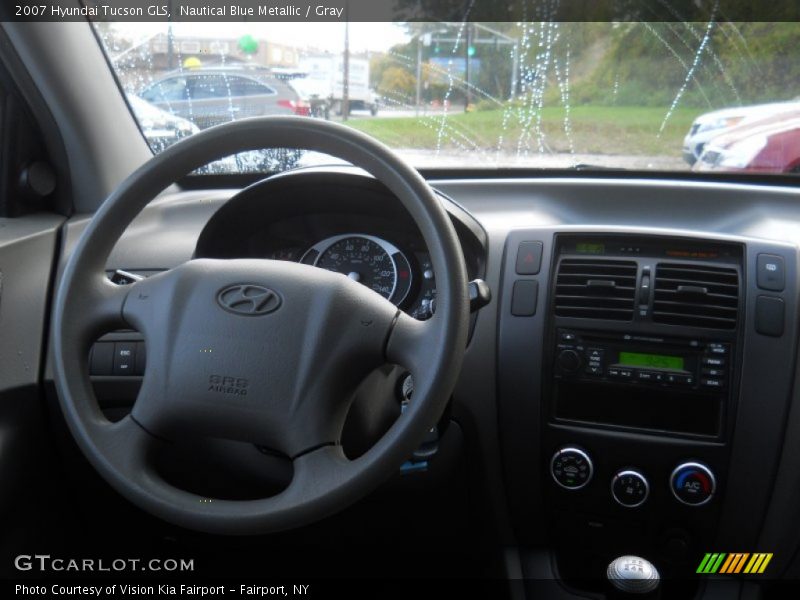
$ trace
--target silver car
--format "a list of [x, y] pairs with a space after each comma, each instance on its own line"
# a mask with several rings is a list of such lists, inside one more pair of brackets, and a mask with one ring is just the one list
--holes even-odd
[[186, 70], [169, 75], [151, 84], [139, 93], [142, 98], [162, 109], [193, 122], [201, 129], [244, 118], [271, 115], [309, 115], [309, 107], [290, 86], [271, 75], [269, 71], [255, 68], [213, 68]]
[[169, 113], [155, 106], [133, 94], [126, 94], [129, 104], [151, 149], [156, 153], [160, 152], [181, 139], [199, 131], [198, 126], [188, 120]]
[[693, 123], [683, 142], [682, 156], [688, 164], [693, 165], [700, 157], [707, 143], [714, 138], [736, 126], [748, 124], [773, 115], [800, 109], [800, 102], [790, 102], [772, 103], [748, 106], [742, 106], [719, 110], [700, 115]]

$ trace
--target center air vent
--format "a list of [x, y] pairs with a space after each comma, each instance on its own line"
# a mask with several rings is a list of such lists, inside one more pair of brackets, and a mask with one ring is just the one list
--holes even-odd
[[556, 281], [555, 312], [556, 316], [631, 321], [633, 316], [637, 273], [637, 264], [631, 261], [609, 260], [584, 258], [561, 260]]
[[662, 263], [657, 265], [655, 278], [653, 316], [655, 322], [675, 325], [719, 329], [732, 329], [736, 327], [738, 311], [739, 279], [737, 269], [713, 266], [671, 263]]

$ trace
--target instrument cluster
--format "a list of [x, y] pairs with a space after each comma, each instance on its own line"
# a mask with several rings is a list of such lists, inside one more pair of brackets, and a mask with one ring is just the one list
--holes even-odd
[[346, 233], [325, 238], [306, 248], [302, 246], [281, 247], [269, 252], [266, 258], [299, 262], [342, 274], [368, 287], [418, 319], [423, 320], [429, 318], [435, 310], [436, 287], [434, 274], [429, 255], [422, 251], [406, 253], [392, 243], [380, 237], [364, 233]]

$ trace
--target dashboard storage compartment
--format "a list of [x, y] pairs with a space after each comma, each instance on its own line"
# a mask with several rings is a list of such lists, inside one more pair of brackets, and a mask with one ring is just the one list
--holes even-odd
[[575, 381], [561, 381], [555, 385], [554, 419], [597, 425], [604, 425], [639, 429], [665, 433], [718, 437], [722, 434], [722, 396], [688, 392], [678, 393], [674, 390], [617, 385], [606, 385]]

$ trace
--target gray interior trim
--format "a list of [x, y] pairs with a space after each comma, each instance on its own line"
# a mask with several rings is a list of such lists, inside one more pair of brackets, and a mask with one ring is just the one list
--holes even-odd
[[[88, 22], [39, 23], [3, 22], [2, 26], [11, 41], [59, 126], [69, 163], [75, 210], [79, 212], [93, 212], [124, 178], [150, 158], [152, 154], [119, 89]], [[75, 68], [76, 56], [81, 63], [81, 68]]]

